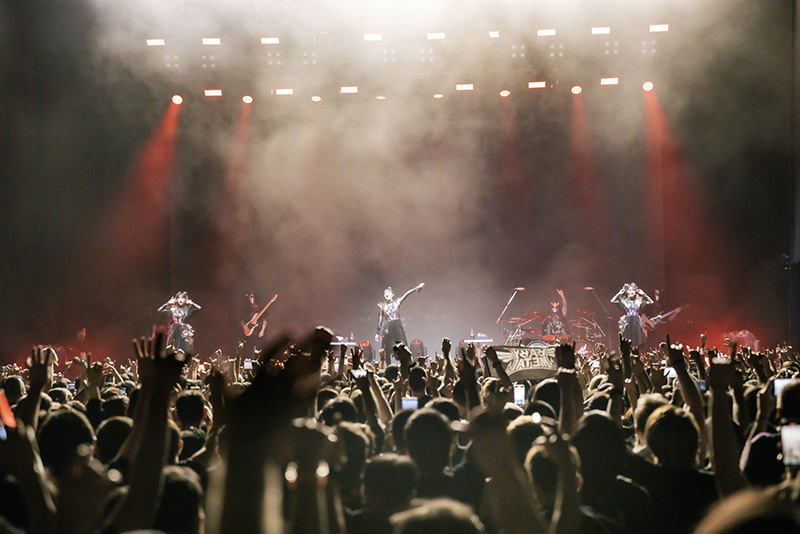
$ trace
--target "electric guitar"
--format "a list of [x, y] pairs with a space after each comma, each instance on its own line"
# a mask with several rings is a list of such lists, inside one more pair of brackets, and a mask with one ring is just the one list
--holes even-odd
[[271, 305], [277, 299], [278, 295], [276, 293], [272, 298], [264, 307], [260, 312], [254, 314], [252, 318], [246, 323], [243, 320], [241, 323], [245, 336], [251, 336], [256, 329], [261, 318], [261, 317]]
[[652, 325], [646, 322], [644, 323], [646, 329], [650, 331], [654, 330], [654, 327], [665, 322], [681, 311], [683, 307], [680, 306], [668, 312], [660, 314], [648, 319]]

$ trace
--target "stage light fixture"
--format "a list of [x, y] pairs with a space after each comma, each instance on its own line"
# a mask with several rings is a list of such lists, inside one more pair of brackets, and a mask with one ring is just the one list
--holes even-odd
[[203, 94], [207, 97], [221, 97], [222, 95], [222, 90], [220, 89], [206, 89]]
[[446, 36], [444, 32], [434, 32], [432, 33], [427, 33], [427, 39], [430, 40], [444, 40]]
[[619, 83], [619, 78], [617, 77], [610, 77], [608, 78], [601, 78], [600, 84], [603, 86], [614, 85], [618, 85]]
[[382, 34], [380, 33], [374, 33], [370, 34], [364, 34], [364, 40], [367, 41], [382, 41], [383, 39]]
[[146, 45], [149, 46], [165, 46], [165, 43], [166, 44], [164, 39], [146, 39]]
[[285, 88], [281, 89], [275, 89], [275, 95], [278, 96], [282, 96], [293, 95], [293, 89], [291, 88]]
[[247, 104], [251, 104], [253, 101], [253, 97], [248, 95], [246, 95], [242, 97], [242, 99], [243, 103]]
[[651, 33], [669, 32], [669, 24], [654, 24], [649, 26], [649, 29]]
[[375, 96], [376, 100], [382, 101], [386, 100], [386, 96], [382, 95]]
[[541, 29], [537, 31], [537, 36], [541, 37], [550, 36], [555, 36], [556, 34], [556, 30], [554, 29]]
[[581, 87], [576, 85], [577, 86], [573, 86], [571, 89], [572, 94], [577, 95], [578, 95], [582, 92], [582, 88]]
[[468, 83], [464, 83], [462, 84], [456, 84], [456, 91], [470, 91], [474, 90], [474, 84]]
[[280, 40], [279, 37], [262, 37], [260, 40], [261, 44], [266, 45], [276, 45], [280, 44]]
[[437, 99], [441, 99], [445, 97], [444, 96], [442, 93], [437, 93], [433, 95], [433, 98]]
[[591, 30], [591, 34], [594, 35], [607, 35], [611, 33], [611, 28], [609, 27], [592, 27]]
[[316, 103], [321, 101], [323, 99], [319, 96], [315, 95], [311, 97], [311, 100]]
[[509, 90], [503, 90], [501, 91], [500, 91], [499, 95], [504, 98], [508, 97], [511, 94]]
[[172, 99], [171, 99], [174, 104], [178, 105], [182, 104], [183, 100], [181, 96], [176, 94], [177, 95], [173, 95]]
[[644, 91], [649, 92], [653, 90], [654, 89], [654, 85], [652, 82], [648, 81], [644, 83], [643, 83], [642, 87]]
[[356, 86], [343, 86], [341, 87], [340, 88], [340, 94], [357, 94], [358, 92], [358, 87]]
[[500, 32], [498, 31], [489, 31], [489, 37], [493, 39], [496, 39], [500, 37]]
[[546, 88], [546, 81], [532, 81], [528, 82], [528, 89]]
[[212, 46], [221, 45], [221, 39], [219, 38], [202, 38], [202, 44], [208, 46]]

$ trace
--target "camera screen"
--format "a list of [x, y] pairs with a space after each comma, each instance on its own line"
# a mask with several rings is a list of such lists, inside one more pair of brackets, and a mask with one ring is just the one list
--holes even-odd
[[416, 398], [401, 398], [401, 409], [405, 410], [406, 409], [410, 409], [414, 410], [419, 408], [419, 400]]
[[796, 466], [800, 465], [800, 426], [796, 425], [784, 425], [781, 429], [782, 452], [784, 465], [791, 466]]

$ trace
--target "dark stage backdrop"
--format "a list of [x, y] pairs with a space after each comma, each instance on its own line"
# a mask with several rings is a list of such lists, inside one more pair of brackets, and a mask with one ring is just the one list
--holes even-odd
[[[769, 344], [788, 336], [788, 286], [780, 255], [790, 253], [793, 215], [791, 123], [791, 2], [661, 2], [655, 12], [612, 13], [623, 42], [590, 49], [564, 38], [567, 59], [550, 58], [550, 45], [540, 45], [519, 20], [531, 14], [511, 2], [492, 17], [438, 14], [456, 33], [476, 20], [491, 20], [527, 44], [529, 61], [511, 59], [511, 42], [500, 65], [484, 49], [429, 48], [442, 68], [419, 68], [416, 43], [397, 69], [369, 69], [320, 37], [361, 31], [362, 22], [336, 21], [330, 13], [311, 22], [287, 19], [280, 31], [298, 33], [284, 57], [300, 51], [301, 29], [314, 37], [319, 69], [288, 64], [283, 71], [268, 70], [265, 57], [222, 49], [213, 61], [198, 47], [174, 60], [145, 49], [144, 39], [159, 31], [185, 32], [193, 38], [212, 32], [259, 36], [249, 12], [215, 13], [145, 29], [155, 14], [151, 2], [132, 3], [116, 14], [105, 3], [34, 1], [2, 7], [3, 172], [0, 277], [0, 362], [21, 361], [31, 343], [55, 343], [104, 356], [129, 358], [129, 339], [166, 320], [154, 310], [180, 289], [204, 308], [193, 318], [198, 352], [208, 357], [218, 346], [230, 352], [239, 338], [245, 293], [254, 290], [261, 303], [280, 295], [270, 310], [270, 330], [326, 324], [342, 335], [372, 340], [383, 288], [391, 284], [399, 294], [423, 281], [427, 287], [402, 305], [409, 335], [433, 349], [444, 335], [458, 340], [475, 331], [499, 338], [495, 321], [515, 286], [524, 286], [505, 316], [545, 310], [564, 288], [571, 312], [588, 311], [606, 329], [606, 312], [587, 287], [593, 287], [615, 322], [619, 314], [608, 301], [624, 282], [635, 281], [648, 293], [663, 288], [667, 307], [685, 306], [668, 330], [690, 343], [703, 330], [718, 345], [723, 333], [747, 329]], [[670, 33], [641, 42], [633, 28], [669, 18]], [[590, 27], [590, 18], [544, 13], [541, 18]], [[227, 95], [213, 101], [198, 95], [211, 83], [223, 84]], [[471, 75], [479, 90], [457, 94], [451, 87]], [[623, 71], [618, 87], [599, 88], [599, 77]], [[292, 82], [298, 89], [293, 97], [275, 97], [270, 90]], [[359, 95], [337, 95], [337, 85], [361, 84]], [[541, 93], [525, 89], [528, 78], [549, 80]], [[199, 62], [221, 63], [213, 77]], [[179, 110], [169, 100], [175, 92], [185, 96]], [[256, 100], [245, 110], [240, 98], [249, 92]], [[573, 83], [585, 86], [578, 98], [568, 91]], [[514, 88], [507, 100], [497, 95], [506, 85]], [[644, 80], [655, 82], [655, 92], [642, 91]], [[79, 344], [75, 333], [86, 327], [87, 339]], [[446, 98], [431, 98], [442, 87]]]

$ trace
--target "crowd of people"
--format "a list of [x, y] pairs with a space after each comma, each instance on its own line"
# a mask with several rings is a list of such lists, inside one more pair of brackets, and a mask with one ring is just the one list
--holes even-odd
[[0, 533], [111, 533], [144, 530], [171, 533], [386, 533], [717, 534], [800, 532], [800, 439], [793, 426], [800, 421], [800, 357], [787, 345], [757, 353], [729, 342], [718, 350], [699, 342], [691, 348], [667, 340], [648, 354], [621, 337], [619, 352], [599, 347], [594, 362], [564, 343], [554, 349], [558, 368], [550, 378], [524, 382], [526, 397], [515, 404], [512, 383], [494, 349], [465, 346], [455, 351], [447, 338], [433, 356], [415, 355], [402, 343], [366, 362], [361, 347], [331, 346], [332, 332], [320, 326], [303, 336], [279, 335], [249, 355], [241, 343], [234, 354], [217, 353], [206, 361], [168, 345], [165, 332], [134, 340], [132, 358], [93, 360], [89, 353], [61, 363], [52, 347], [35, 346], [25, 367], [4, 366], [0, 384]]

